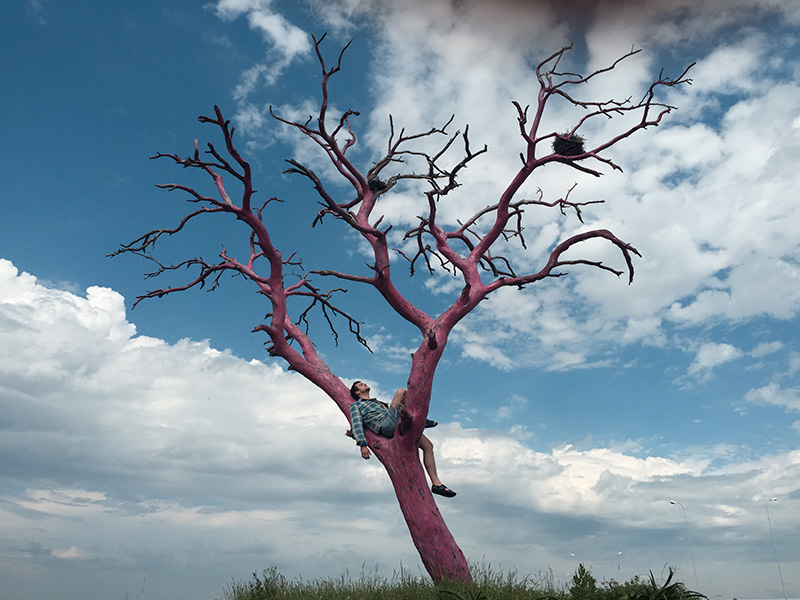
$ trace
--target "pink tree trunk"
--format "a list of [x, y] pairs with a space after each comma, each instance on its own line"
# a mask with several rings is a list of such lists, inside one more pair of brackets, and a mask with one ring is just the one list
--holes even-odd
[[[425, 427], [435, 370], [446, 343], [436, 344], [432, 350], [426, 341], [415, 353], [408, 383], [407, 410], [412, 418], [412, 428], [401, 435], [398, 431], [393, 439], [383, 438], [366, 429], [365, 433], [370, 447], [387, 472], [415, 547], [426, 570], [434, 582], [451, 581], [472, 584], [472, 578], [466, 558], [449, 530], [439, 509], [420, 460], [418, 443]], [[304, 374], [334, 399], [345, 414], [349, 416], [350, 397], [348, 393], [342, 402], [341, 383], [330, 371], [320, 367]]]
[[378, 455], [389, 476], [411, 536], [425, 568], [435, 582], [446, 580], [472, 584], [472, 579], [466, 559], [446, 525], [432, 493], [419, 457], [418, 441], [424, 430], [430, 402], [434, 374], [445, 347], [445, 337], [441, 335], [442, 340], [434, 343], [433, 338], [423, 344], [414, 355], [408, 384], [407, 409], [412, 418], [412, 429], [405, 435], [398, 435], [386, 445], [386, 449]]
[[[466, 559], [447, 526], [437, 504], [420, 460], [418, 443], [425, 427], [435, 370], [446, 345], [444, 335], [435, 344], [427, 341], [415, 352], [408, 384], [407, 409], [412, 418], [412, 427], [401, 435], [398, 431], [391, 440], [364, 429], [371, 450], [386, 469], [413, 542], [424, 566], [434, 582], [451, 581], [472, 584], [472, 579]], [[304, 356], [296, 352], [283, 340], [278, 340], [273, 351], [293, 365], [294, 369], [317, 386], [333, 400], [349, 420], [349, 407], [353, 401], [347, 388], [309, 345]], [[286, 325], [299, 338], [303, 337], [291, 324]]]
[[392, 483], [399, 505], [420, 558], [426, 570], [435, 582], [446, 580], [467, 583], [472, 581], [467, 562], [462, 552], [448, 528], [438, 508], [419, 459], [417, 446], [412, 437], [407, 435], [381, 444], [385, 448], [379, 457], [387, 472]]

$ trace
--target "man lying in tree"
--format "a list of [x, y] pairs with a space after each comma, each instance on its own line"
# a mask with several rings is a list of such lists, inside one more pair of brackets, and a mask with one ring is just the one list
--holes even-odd
[[[410, 426], [409, 422], [410, 418], [405, 410], [406, 389], [398, 389], [389, 405], [369, 397], [370, 388], [367, 384], [357, 380], [352, 386], [350, 392], [355, 401], [350, 408], [352, 434], [361, 450], [361, 456], [365, 459], [370, 459], [370, 452], [363, 428], [366, 427], [377, 434], [390, 439], [394, 436], [395, 430], [399, 426], [403, 430], [407, 430]], [[452, 498], [456, 493], [443, 484], [437, 474], [432, 442], [423, 434], [418, 442], [423, 454], [423, 464], [430, 478], [432, 486], [432, 493]], [[426, 427], [433, 427], [438, 423], [426, 419]]]

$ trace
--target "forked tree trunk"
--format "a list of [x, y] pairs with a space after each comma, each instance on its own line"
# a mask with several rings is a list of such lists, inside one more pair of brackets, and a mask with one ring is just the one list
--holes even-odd
[[380, 458], [390, 478], [398, 501], [413, 541], [425, 568], [436, 584], [446, 580], [472, 584], [472, 579], [465, 557], [449, 530], [438, 508], [419, 458], [419, 451], [411, 436], [397, 436], [391, 440], [382, 441], [382, 450]]
[[[471, 584], [472, 579], [466, 559], [449, 530], [439, 510], [420, 459], [420, 450], [416, 441], [424, 429], [424, 415], [427, 415], [434, 371], [445, 347], [446, 337], [441, 335], [441, 343], [433, 351], [424, 344], [415, 353], [409, 382], [408, 410], [416, 412], [412, 429], [401, 436], [398, 431], [391, 440], [380, 436], [365, 428], [364, 432], [376, 457], [387, 471], [410, 534], [424, 567], [434, 582], [451, 581]], [[283, 357], [303, 376], [316, 385], [332, 399], [349, 419], [350, 391], [317, 355], [313, 362], [301, 360], [287, 346], [282, 345]], [[423, 406], [419, 406], [420, 398], [424, 399]]]

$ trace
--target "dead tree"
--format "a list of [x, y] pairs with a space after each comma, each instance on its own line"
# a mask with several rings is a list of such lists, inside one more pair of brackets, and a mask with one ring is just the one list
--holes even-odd
[[[433, 580], [471, 581], [467, 563], [437, 508], [418, 456], [418, 444], [428, 412], [434, 375], [452, 329], [492, 292], [504, 287], [522, 288], [547, 278], [563, 277], [566, 267], [588, 266], [633, 279], [632, 257], [640, 252], [607, 229], [586, 230], [558, 243], [537, 272], [517, 272], [507, 249], [509, 243], [520, 243], [524, 249], [523, 218], [526, 209], [549, 207], [582, 220], [581, 208], [589, 202], [572, 201], [568, 190], [562, 198], [547, 202], [541, 192], [533, 198], [517, 198], [518, 190], [536, 170], [555, 162], [598, 177], [603, 166], [621, 170], [605, 153], [615, 144], [639, 131], [658, 124], [674, 108], [656, 98], [662, 89], [689, 83], [688, 68], [675, 79], [659, 75], [639, 101], [586, 101], [575, 96], [577, 89], [639, 52], [633, 49], [608, 67], [583, 75], [559, 70], [559, 64], [570, 47], [562, 48], [540, 63], [535, 71], [540, 87], [532, 108], [516, 103], [521, 165], [496, 202], [453, 226], [442, 222], [436, 209], [458, 185], [459, 173], [488, 149], [472, 150], [468, 131], [449, 133], [450, 123], [413, 135], [397, 129], [392, 121], [385, 155], [366, 169], [353, 163], [348, 153], [358, 141], [351, 122], [358, 113], [350, 109], [336, 119], [329, 115], [329, 79], [340, 71], [346, 45], [333, 66], [328, 66], [320, 49], [324, 37], [313, 40], [322, 73], [319, 112], [304, 122], [290, 120], [270, 110], [273, 117], [319, 146], [351, 191], [350, 199], [339, 200], [313, 168], [290, 158], [288, 172], [299, 174], [310, 180], [322, 205], [312, 225], [331, 215], [361, 236], [371, 246], [371, 263], [363, 273], [353, 273], [322, 269], [298, 272], [294, 255], [286, 257], [272, 243], [267, 216], [275, 197], [255, 205], [251, 166], [234, 146], [234, 129], [216, 106], [213, 117], [199, 116], [199, 122], [215, 126], [224, 141], [224, 151], [211, 144], [201, 153], [196, 140], [190, 157], [160, 153], [151, 158], [169, 158], [179, 166], [199, 169], [211, 178], [213, 194], [208, 196], [192, 187], [173, 183], [158, 187], [184, 192], [195, 208], [172, 229], [154, 229], [113, 253], [132, 253], [156, 262], [157, 268], [149, 277], [188, 267], [197, 271], [184, 285], [149, 291], [136, 299], [153, 298], [208, 285], [215, 287], [224, 273], [240, 274], [253, 283], [271, 306], [266, 319], [253, 330], [269, 336], [269, 355], [278, 357], [328, 395], [347, 417], [352, 400], [347, 385], [335, 375], [319, 355], [306, 330], [311, 309], [319, 309], [333, 329], [333, 317], [345, 319], [356, 338], [366, 346], [359, 320], [336, 305], [337, 288], [323, 289], [316, 281], [327, 279], [374, 288], [388, 305], [420, 334], [407, 383], [407, 409], [414, 419], [412, 429], [389, 440], [366, 431], [370, 446], [387, 471], [411, 535], [423, 563]], [[404, 250], [398, 250], [414, 271], [420, 264], [431, 271], [440, 267], [458, 276], [463, 284], [447, 309], [438, 315], [428, 315], [400, 292], [393, 283], [389, 229], [379, 212], [382, 197], [405, 179], [426, 185], [427, 210], [404, 235]], [[249, 256], [240, 261], [223, 250], [212, 263], [195, 257], [177, 264], [161, 265], [151, 254], [158, 240], [180, 232], [192, 219], [219, 214], [241, 221], [249, 232]], [[599, 261], [564, 257], [565, 252], [583, 241], [600, 238], [617, 248], [625, 264], [621, 270]], [[574, 124], [559, 133], [541, 130], [542, 117], [550, 101], [560, 99], [583, 111]], [[592, 119], [635, 115], [615, 137], [584, 148], [583, 127]], [[423, 152], [416, 144], [441, 139], [438, 153]], [[415, 162], [425, 166], [417, 171], [393, 172]], [[301, 301], [302, 309], [290, 311], [289, 301]], [[231, 181], [240, 189], [232, 198]], [[447, 159], [457, 149], [460, 160]]]

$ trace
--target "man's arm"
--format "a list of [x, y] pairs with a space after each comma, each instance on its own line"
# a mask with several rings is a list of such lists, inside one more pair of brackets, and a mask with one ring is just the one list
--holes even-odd
[[350, 417], [353, 437], [356, 441], [357, 445], [363, 448], [366, 448], [368, 444], [364, 432], [363, 418], [360, 405], [358, 401], [355, 401], [350, 408]]

